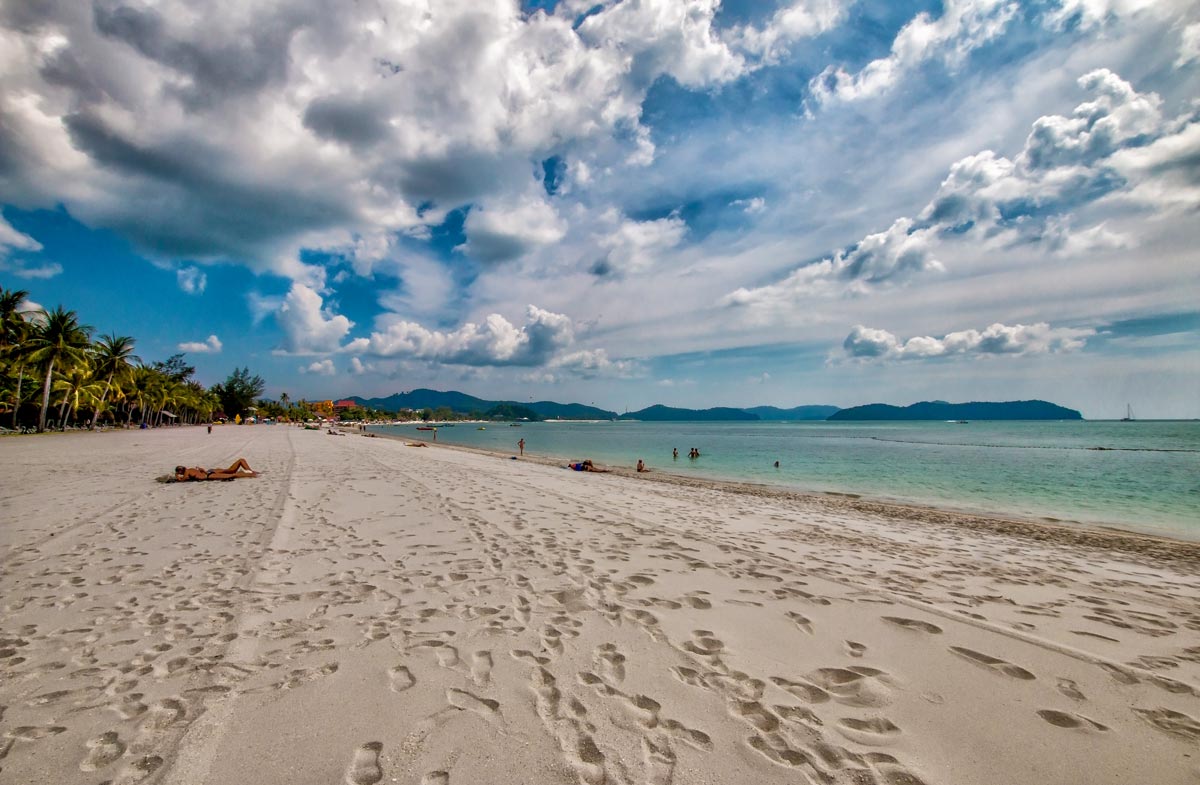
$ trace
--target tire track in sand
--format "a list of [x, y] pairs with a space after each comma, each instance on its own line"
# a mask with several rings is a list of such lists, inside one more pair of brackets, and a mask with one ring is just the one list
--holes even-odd
[[[160, 785], [199, 785], [208, 781], [208, 775], [226, 731], [237, 699], [236, 693], [230, 693], [227, 699], [206, 709], [187, 728], [177, 746], [175, 756]], [[295, 475], [296, 453], [291, 431], [286, 435], [291, 453], [278, 497], [271, 513], [276, 525], [261, 537], [262, 554], [254, 570], [248, 573], [243, 586], [247, 588], [259, 584], [274, 583], [274, 568], [264, 567], [271, 554], [285, 547], [290, 539], [297, 519], [295, 496], [296, 484]], [[227, 649], [225, 662], [234, 664], [249, 663], [253, 660], [258, 643], [257, 636], [248, 634], [264, 620], [258, 613], [245, 614], [239, 610], [234, 614], [238, 619], [236, 628], [237, 636]]]

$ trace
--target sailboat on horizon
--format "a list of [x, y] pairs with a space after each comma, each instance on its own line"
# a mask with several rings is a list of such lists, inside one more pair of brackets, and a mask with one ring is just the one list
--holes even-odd
[[1127, 403], [1127, 412], [1125, 417], [1121, 418], [1121, 422], [1130, 422], [1135, 420], [1134, 415], [1132, 411], [1131, 405]]

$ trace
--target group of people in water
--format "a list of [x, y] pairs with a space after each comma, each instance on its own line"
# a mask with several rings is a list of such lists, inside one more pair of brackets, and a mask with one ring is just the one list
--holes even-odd
[[[567, 468], [577, 471], [604, 472], [610, 471], [608, 470], [596, 468], [590, 458], [579, 462], [572, 462], [567, 464]], [[639, 458], [636, 464], [636, 472], [641, 473], [650, 472], [643, 459]], [[698, 448], [692, 447], [689, 451], [688, 457], [691, 459], [699, 458], [701, 454]], [[678, 459], [679, 455], [678, 448], [672, 448], [672, 455], [673, 459]], [[522, 456], [524, 449], [524, 441], [523, 438], [519, 444]], [[778, 461], [775, 466], [778, 468]]]

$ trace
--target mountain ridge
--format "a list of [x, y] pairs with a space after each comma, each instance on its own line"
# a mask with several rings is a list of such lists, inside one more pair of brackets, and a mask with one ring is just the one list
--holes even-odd
[[830, 416], [829, 421], [855, 421], [874, 420], [878, 421], [959, 420], [1083, 420], [1079, 411], [1041, 400], [1022, 401], [949, 403], [942, 401], [923, 401], [903, 407], [877, 403], [843, 409]]

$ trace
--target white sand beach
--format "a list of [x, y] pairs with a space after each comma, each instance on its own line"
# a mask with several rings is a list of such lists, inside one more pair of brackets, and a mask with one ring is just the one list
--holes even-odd
[[[571, 471], [529, 460], [275, 426], [66, 434], [0, 440], [0, 783], [228, 785], [516, 783], [781, 783], [925, 785], [1195, 783], [1200, 781], [1200, 546], [1148, 537], [998, 521], [859, 501]], [[243, 455], [262, 476], [228, 482], [160, 484], [152, 480], [179, 465], [216, 467]]]

